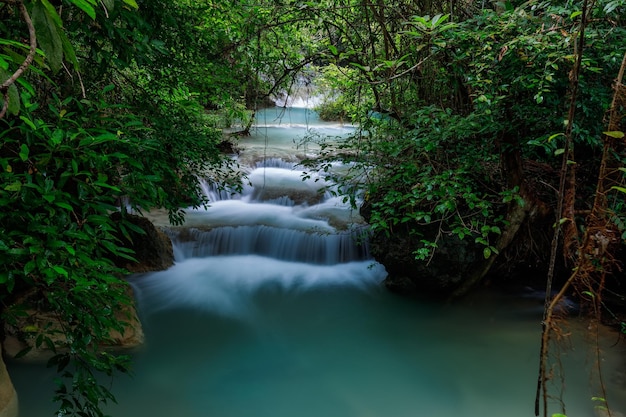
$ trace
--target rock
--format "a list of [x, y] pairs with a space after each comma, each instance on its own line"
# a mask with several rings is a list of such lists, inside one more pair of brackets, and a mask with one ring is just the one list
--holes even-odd
[[616, 411], [615, 412], [612, 408], [610, 411], [605, 407], [601, 406], [598, 406], [593, 408], [597, 417], [626, 417], [623, 413]]
[[[141, 234], [130, 231], [131, 242], [124, 236], [119, 237], [127, 246], [135, 252], [134, 256], [139, 262], [133, 262], [123, 258], [114, 259], [115, 264], [125, 268], [132, 272], [136, 273], [165, 270], [174, 264], [174, 258], [172, 244], [168, 236], [154, 225], [151, 221], [144, 217], [133, 215], [125, 215], [124, 219], [144, 230], [146, 234]], [[113, 213], [112, 218], [117, 221], [120, 221], [122, 217], [120, 213]]]
[[385, 266], [388, 274], [385, 284], [391, 291], [403, 294], [424, 294], [445, 296], [455, 289], [464, 278], [466, 278], [482, 255], [478, 247], [468, 240], [461, 240], [454, 236], [446, 236], [439, 238], [438, 247], [432, 259], [424, 260], [417, 260], [413, 251], [416, 246], [414, 239], [407, 233], [397, 232], [390, 237], [383, 234], [374, 235], [370, 240], [370, 250], [375, 259]]
[[[21, 358], [28, 361], [47, 361], [55, 354], [44, 345], [35, 348], [36, 338], [42, 333], [41, 329], [48, 329], [46, 335], [56, 345], [65, 345], [65, 337], [55, 312], [39, 311], [32, 308], [25, 309], [26, 316], [18, 318], [16, 325], [4, 324], [4, 330], [5, 338], [3, 342], [4, 349], [8, 357], [14, 358], [25, 349], [30, 348], [30, 351]], [[144, 343], [144, 335], [142, 326], [133, 303], [115, 313], [118, 320], [128, 323], [123, 334], [116, 330], [110, 330], [111, 343], [101, 347], [105, 350], [125, 350], [135, 348]], [[20, 299], [16, 303], [32, 305], [37, 303], [28, 302], [28, 297], [32, 297], [32, 294], [28, 294]], [[132, 296], [132, 289], [129, 285], [128, 290], [130, 299], [135, 300]]]
[[18, 417], [18, 400], [16, 392], [9, 376], [4, 362], [2, 358], [2, 349], [0, 345], [0, 417]]

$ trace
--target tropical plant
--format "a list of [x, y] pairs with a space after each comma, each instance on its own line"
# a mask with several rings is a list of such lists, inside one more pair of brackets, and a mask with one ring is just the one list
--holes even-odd
[[[132, 250], [128, 249], [133, 234], [144, 232], [127, 219], [128, 210], [166, 208], [173, 222], [182, 222], [182, 207], [205, 204], [197, 179], [215, 167], [229, 173], [217, 148], [222, 139], [219, 130], [209, 126], [202, 107], [182, 81], [174, 85], [175, 96], [167, 95], [163, 86], [136, 94], [141, 85], [140, 75], [151, 79], [158, 69], [144, 66], [169, 53], [163, 42], [152, 36], [150, 23], [138, 14], [135, 0], [71, 1], [63, 7], [45, 0], [0, 2], [0, 77], [2, 98], [0, 158], [0, 299], [3, 305], [3, 320], [25, 337], [36, 335], [33, 346], [50, 349], [55, 354], [48, 364], [56, 367], [60, 375], [56, 398], [59, 403], [58, 415], [104, 416], [103, 405], [114, 399], [104, 378], [129, 370], [128, 357], [103, 351], [103, 345], [116, 344], [111, 332], [122, 333], [130, 318], [123, 315], [132, 303], [124, 276], [129, 272], [115, 265], [114, 260], [134, 261]], [[51, 320], [39, 326], [25, 328], [23, 315], [35, 309], [44, 311]], [[19, 40], [30, 39], [26, 46]]]

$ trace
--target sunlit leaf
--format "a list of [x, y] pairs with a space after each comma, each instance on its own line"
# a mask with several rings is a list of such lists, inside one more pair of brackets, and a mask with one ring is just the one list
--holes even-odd
[[137, 10], [139, 7], [136, 1], [134, 0], [123, 0], [124, 3], [132, 8], [132, 9]]
[[70, 2], [82, 10], [90, 17], [95, 20], [96, 16], [95, 9], [94, 10], [93, 4], [85, 0], [69, 0]]
[[53, 21], [57, 28], [61, 28], [64, 26], [63, 25], [62, 21], [55, 8], [48, 0], [40, 0], [42, 5], [43, 5], [52, 21]]
[[27, 161], [29, 157], [29, 152], [30, 152], [28, 147], [26, 144], [22, 144], [20, 148], [19, 156], [22, 161]]
[[574, 19], [578, 16], [582, 14], [582, 11], [573, 11], [575, 12], [571, 13], [570, 18], [571, 19], [573, 20]]

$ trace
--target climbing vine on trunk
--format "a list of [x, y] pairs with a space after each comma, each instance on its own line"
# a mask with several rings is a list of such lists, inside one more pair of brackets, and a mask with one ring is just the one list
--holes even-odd
[[[577, 64], [572, 71], [572, 95], [567, 127], [565, 134], [566, 142], [560, 179], [558, 216], [556, 220], [550, 265], [547, 282], [546, 301], [543, 317], [539, 372], [535, 405], [535, 416], [543, 409], [543, 416], [547, 416], [549, 395], [548, 384], [553, 374], [549, 366], [551, 344], [562, 335], [557, 308], [570, 290], [574, 291], [588, 311], [592, 331], [597, 333], [604, 310], [603, 294], [608, 276], [621, 268], [615, 257], [621, 242], [617, 209], [620, 205], [611, 204], [611, 199], [625, 197], [619, 193], [624, 192], [623, 158], [625, 149], [623, 117], [626, 106], [626, 86], [622, 83], [626, 64], [625, 53], [615, 82], [607, 129], [603, 135], [603, 147], [598, 174], [593, 206], [582, 224], [577, 224], [574, 214], [575, 191], [573, 169], [574, 165], [572, 133], [576, 104], [576, 94], [582, 60], [588, 4], [584, 1], [579, 41], [576, 53]], [[563, 223], [567, 224], [564, 239], [564, 256], [575, 258], [572, 275], [552, 298], [552, 281], [560, 231]], [[602, 399], [604, 407], [608, 407], [602, 376], [600, 350], [596, 344], [596, 359], [599, 390], [598, 398]], [[575, 232], [580, 229], [585, 230], [579, 240]]]

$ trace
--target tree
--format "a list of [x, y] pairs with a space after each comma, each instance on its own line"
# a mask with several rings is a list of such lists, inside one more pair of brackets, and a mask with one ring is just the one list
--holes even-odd
[[[170, 54], [161, 41], [151, 36], [152, 26], [139, 14], [134, 0], [83, 1], [79, 0], [53, 4], [46, 0], [0, 2], [0, 74], [2, 101], [0, 160], [0, 299], [3, 304], [3, 320], [17, 325], [17, 317], [32, 307], [53, 313], [57, 318], [41, 328], [20, 329], [25, 338], [35, 334], [34, 345], [46, 347], [57, 353], [49, 363], [57, 368], [61, 376], [55, 399], [59, 402], [59, 415], [103, 416], [102, 404], [115, 399], [101, 378], [128, 371], [128, 357], [104, 352], [101, 346], [112, 342], [111, 330], [123, 331], [127, 321], [118, 315], [131, 302], [124, 277], [128, 272], [114, 263], [114, 259], [135, 260], [128, 246], [133, 234], [143, 232], [126, 218], [130, 210], [167, 208], [173, 222], [182, 221], [182, 207], [206, 204], [198, 184], [198, 177], [214, 167], [224, 168], [218, 146], [222, 139], [220, 131], [209, 124], [203, 109], [183, 82], [173, 85], [174, 99], [162, 89], [138, 92], [144, 78], [154, 77], [153, 59]], [[26, 306], [7, 307], [24, 293], [29, 293]], [[121, 213], [121, 221], [110, 213]]]

